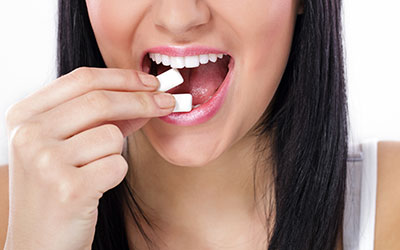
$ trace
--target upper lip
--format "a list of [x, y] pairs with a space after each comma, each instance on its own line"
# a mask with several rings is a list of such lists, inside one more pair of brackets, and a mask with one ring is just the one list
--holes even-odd
[[230, 56], [232, 56], [226, 51], [206, 46], [156, 46], [158, 47], [153, 47], [146, 50], [142, 53], [142, 63], [144, 58], [148, 53], [158, 53], [163, 55], [179, 57], [190, 56], [205, 54], [226, 54]]

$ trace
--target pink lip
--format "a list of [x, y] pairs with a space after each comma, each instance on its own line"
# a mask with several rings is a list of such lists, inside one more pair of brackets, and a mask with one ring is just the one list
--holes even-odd
[[198, 107], [193, 109], [189, 112], [184, 112], [172, 113], [166, 116], [160, 117], [158, 118], [168, 123], [181, 126], [192, 126], [200, 124], [206, 122], [212, 118], [218, 111], [221, 108], [229, 89], [230, 84], [232, 81], [232, 74], [234, 66], [234, 61], [232, 56], [228, 66], [229, 70], [228, 73], [223, 82], [211, 99], [206, 102]]

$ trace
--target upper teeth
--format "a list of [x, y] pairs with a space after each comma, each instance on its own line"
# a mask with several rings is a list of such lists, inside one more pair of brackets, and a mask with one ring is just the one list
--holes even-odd
[[217, 58], [223, 58], [224, 54], [204, 54], [192, 56], [178, 57], [176, 57], [164, 55], [157, 53], [149, 53], [150, 58], [155, 62], [158, 64], [162, 63], [165, 66], [170, 66], [173, 68], [193, 68], [197, 67], [201, 64], [205, 64], [209, 62], [209, 61], [213, 62], [217, 62]]

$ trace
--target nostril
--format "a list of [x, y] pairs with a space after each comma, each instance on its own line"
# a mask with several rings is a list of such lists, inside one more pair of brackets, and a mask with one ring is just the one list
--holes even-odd
[[198, 1], [186, 0], [184, 1], [157, 1], [154, 7], [153, 16], [153, 21], [156, 26], [170, 33], [175, 34], [183, 34], [192, 30], [209, 22], [211, 15], [209, 9], [204, 1]]

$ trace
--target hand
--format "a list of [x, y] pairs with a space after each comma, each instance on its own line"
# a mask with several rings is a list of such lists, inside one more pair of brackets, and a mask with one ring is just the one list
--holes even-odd
[[[142, 127], [150, 118], [168, 115], [174, 110], [175, 101], [171, 94], [156, 92], [159, 82], [154, 76], [132, 70], [115, 69], [79, 68], [34, 93], [12, 106], [7, 112], [6, 116], [9, 145], [9, 160], [10, 198], [9, 223], [5, 249], [36, 249], [67, 250], [90, 249], [94, 236], [97, 219], [99, 200], [105, 192], [119, 184], [127, 174], [128, 164], [121, 155], [124, 137]], [[144, 83], [154, 83], [150, 88]]]

